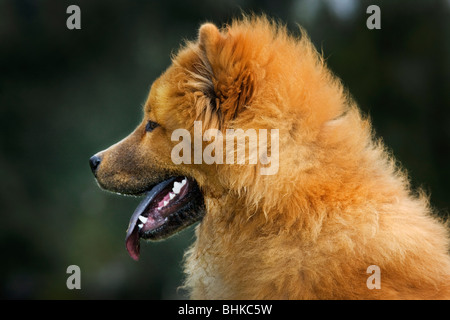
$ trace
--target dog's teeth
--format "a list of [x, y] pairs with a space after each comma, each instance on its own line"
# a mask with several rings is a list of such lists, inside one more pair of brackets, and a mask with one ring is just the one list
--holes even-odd
[[170, 201], [164, 201], [163, 205], [166, 206], [169, 202]]
[[147, 222], [148, 218], [143, 216], [139, 216], [139, 220], [145, 224]]
[[181, 185], [182, 186], [184, 186], [186, 184], [187, 180], [186, 178], [182, 180]]
[[169, 193], [170, 200], [172, 200], [175, 196], [175, 194], [173, 193]]
[[138, 226], [140, 230], [143, 226], [143, 224], [140, 224]]
[[181, 183], [177, 182], [176, 183], [175, 181], [174, 186], [172, 190], [175, 194], [178, 194], [180, 192], [182, 185]]

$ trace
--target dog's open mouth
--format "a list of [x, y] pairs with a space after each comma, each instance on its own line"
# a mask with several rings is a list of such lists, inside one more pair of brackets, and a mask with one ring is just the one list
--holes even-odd
[[139, 260], [140, 246], [140, 238], [144, 239], [157, 240], [166, 238], [198, 221], [203, 217], [205, 210], [203, 196], [195, 180], [185, 177], [172, 177], [157, 184], [145, 193], [145, 197], [138, 206], [131, 217], [126, 237], [126, 248], [131, 257], [135, 260]]

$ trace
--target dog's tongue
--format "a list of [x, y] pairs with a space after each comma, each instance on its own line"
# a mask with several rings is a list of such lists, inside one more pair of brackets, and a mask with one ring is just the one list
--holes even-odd
[[150, 208], [155, 199], [160, 192], [170, 184], [174, 182], [175, 178], [171, 178], [160, 183], [153, 187], [150, 191], [146, 193], [145, 197], [140, 203], [137, 207], [130, 219], [126, 237], [126, 247], [129, 254], [135, 261], [139, 260], [140, 248], [140, 241], [139, 230], [137, 224], [140, 215], [141, 215]]
[[127, 232], [126, 239], [126, 247], [129, 254], [133, 259], [137, 261], [139, 259], [140, 245], [139, 233], [138, 229], [136, 225], [139, 217], [145, 210], [151, 202], [151, 197], [149, 192], [144, 199], [138, 206], [135, 210], [130, 220]]

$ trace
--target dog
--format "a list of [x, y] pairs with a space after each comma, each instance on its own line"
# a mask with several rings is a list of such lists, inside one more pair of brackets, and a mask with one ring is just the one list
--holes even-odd
[[[373, 132], [369, 120], [364, 117], [342, 83], [328, 68], [302, 28], [300, 37], [290, 34], [284, 26], [263, 16], [245, 16], [220, 29], [212, 23], [201, 24], [196, 41], [187, 41], [172, 59], [172, 64], [153, 84], [144, 107], [144, 119], [127, 138], [90, 158], [90, 165], [100, 188], [121, 194], [140, 195], [144, 198], [132, 215], [126, 237], [126, 248], [133, 259], [138, 260], [140, 239], [157, 240], [164, 239], [195, 223], [196, 240], [185, 254], [186, 287], [192, 299], [450, 299], [450, 267], [448, 227], [433, 214], [427, 197], [421, 192], [412, 192], [407, 175]], [[259, 133], [257, 146], [251, 146], [255, 132]], [[276, 158], [279, 163], [264, 174]], [[224, 138], [230, 130], [234, 135]]]

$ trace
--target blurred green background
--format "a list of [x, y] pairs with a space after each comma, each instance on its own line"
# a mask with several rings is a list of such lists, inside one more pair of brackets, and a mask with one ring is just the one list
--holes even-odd
[[[140, 199], [112, 195], [98, 188], [89, 169], [88, 160], [90, 156], [114, 143], [132, 131], [142, 118], [141, 106], [145, 101], [151, 83], [170, 63], [170, 56], [184, 39], [195, 39], [199, 25], [207, 20], [222, 25], [244, 12], [262, 12], [284, 21], [293, 32], [298, 34], [297, 23], [305, 27], [316, 45], [324, 54], [330, 67], [343, 81], [363, 110], [371, 116], [376, 130], [411, 175], [414, 186], [420, 186], [430, 193], [432, 204], [445, 217], [450, 203], [450, 28], [450, 1], [427, 0], [415, 1], [304, 0], [278, 1], [271, 0], [195, 1], [86, 0], [78, 1], [0, 0], [0, 198], [1, 210], [0, 233], [0, 297], [30, 299], [177, 299], [186, 297], [177, 288], [182, 282], [182, 253], [193, 241], [193, 227], [164, 242], [143, 244], [141, 259], [137, 264], [126, 253], [124, 241], [128, 220]], [[375, 3], [381, 8], [381, 30], [368, 30], [366, 7]], [[67, 267], [73, 263], [81, 268], [81, 290], [67, 290]], [[81, 8], [81, 30], [68, 30], [66, 8], [74, 3]]]

